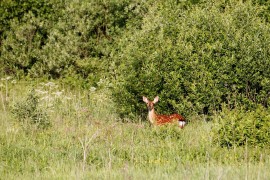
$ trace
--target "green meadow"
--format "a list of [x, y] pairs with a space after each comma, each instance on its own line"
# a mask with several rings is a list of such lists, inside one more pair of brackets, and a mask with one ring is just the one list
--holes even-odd
[[[270, 178], [270, 1], [261, 0], [99, 0], [0, 0], [0, 179], [157, 179], [191, 179], [266, 180]], [[180, 113], [188, 121], [183, 130], [172, 124], [161, 126], [152, 126], [147, 119], [147, 108], [143, 100], [143, 96], [152, 100], [159, 95], [159, 100], [155, 107], [155, 112], [162, 114]]]
[[[136, 119], [136, 122], [126, 119], [120, 119], [115, 111], [114, 105], [110, 98], [110, 93], [105, 90], [101, 92], [96, 90], [75, 90], [50, 82], [40, 83], [36, 82], [28, 83], [12, 82], [9, 80], [7, 86], [1, 87], [1, 100], [0, 163], [0, 169], [1, 179], [123, 179], [245, 179], [270, 179], [270, 160], [269, 147], [250, 146], [247, 144], [240, 147], [222, 147], [214, 142], [212, 129], [215, 125], [215, 119], [218, 115], [214, 116], [212, 121], [207, 121], [205, 116], [192, 116], [185, 128], [181, 129], [172, 125], [157, 127], [152, 127], [146, 119]], [[34, 111], [43, 110], [39, 115], [39, 122], [34, 122], [31, 115], [18, 119], [17, 115], [27, 107], [22, 106], [14, 112], [16, 105], [23, 103], [31, 106], [33, 101], [29, 100], [31, 94], [38, 98], [37, 104]], [[45, 126], [38, 127], [44, 120], [51, 122]]]

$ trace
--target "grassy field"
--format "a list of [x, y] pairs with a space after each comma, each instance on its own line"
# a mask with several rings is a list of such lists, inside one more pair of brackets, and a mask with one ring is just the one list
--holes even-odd
[[[138, 118], [137, 122], [119, 119], [116, 112], [108, 90], [97, 90], [93, 87], [88, 90], [74, 90], [51, 82], [41, 83], [37, 82], [27, 83], [19, 83], [2, 80], [1, 84], [0, 123], [0, 179], [147, 179], [270, 179], [270, 149], [255, 147], [220, 148], [212, 142], [211, 128], [214, 123], [204, 121], [204, 117], [199, 116], [191, 117], [188, 125], [183, 130], [173, 126], [151, 127], [147, 121]], [[43, 130], [31, 122], [31, 116], [23, 120], [18, 118], [20, 109], [13, 110], [16, 104], [28, 104], [27, 100], [32, 88], [39, 98], [38, 106], [50, 121], [50, 125]], [[46, 117], [40, 116], [41, 120]]]

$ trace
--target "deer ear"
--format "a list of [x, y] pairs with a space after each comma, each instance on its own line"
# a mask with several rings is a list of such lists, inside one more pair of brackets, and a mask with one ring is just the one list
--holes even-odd
[[143, 96], [143, 100], [146, 104], [147, 103], [149, 102], [147, 98]]
[[154, 104], [158, 102], [159, 98], [160, 97], [156, 96], [153, 101]]

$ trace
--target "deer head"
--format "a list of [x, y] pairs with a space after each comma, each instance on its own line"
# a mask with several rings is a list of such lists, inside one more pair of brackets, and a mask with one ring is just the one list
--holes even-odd
[[155, 97], [153, 101], [148, 100], [147, 98], [143, 96], [143, 100], [147, 105], [148, 111], [152, 111], [154, 108], [154, 104], [158, 102], [159, 98], [158, 96]]

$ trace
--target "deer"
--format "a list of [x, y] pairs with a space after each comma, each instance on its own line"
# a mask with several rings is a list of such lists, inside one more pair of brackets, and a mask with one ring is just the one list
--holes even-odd
[[153, 101], [148, 100], [148, 98], [143, 96], [143, 100], [146, 104], [148, 109], [148, 118], [151, 124], [155, 126], [158, 125], [162, 125], [170, 123], [178, 123], [178, 125], [181, 129], [182, 128], [185, 126], [186, 122], [185, 118], [182, 116], [178, 114], [164, 115], [156, 114], [154, 109], [154, 105], [159, 101], [159, 97], [157, 96], [155, 97]]

